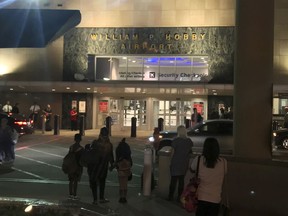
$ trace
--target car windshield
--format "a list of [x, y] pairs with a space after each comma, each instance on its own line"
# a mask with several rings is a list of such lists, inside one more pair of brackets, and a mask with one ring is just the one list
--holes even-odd
[[216, 134], [220, 135], [223, 134], [232, 135], [233, 133], [233, 123], [231, 122], [224, 122], [214, 121], [212, 122], [204, 122], [201, 124], [199, 124], [192, 128], [187, 134], [190, 135], [197, 133], [206, 134], [212, 134], [210, 135]]

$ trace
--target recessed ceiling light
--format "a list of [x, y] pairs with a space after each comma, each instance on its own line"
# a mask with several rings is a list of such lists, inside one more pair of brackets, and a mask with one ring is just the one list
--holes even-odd
[[10, 87], [10, 91], [13, 91], [15, 89], [11, 88]]
[[67, 90], [71, 89], [69, 88], [71, 87], [66, 87]]
[[89, 87], [87, 87], [87, 90], [91, 90], [91, 88]]
[[57, 89], [52, 89], [53, 92], [57, 91], [55, 90]]
[[77, 90], [73, 91], [77, 93], [79, 91]]

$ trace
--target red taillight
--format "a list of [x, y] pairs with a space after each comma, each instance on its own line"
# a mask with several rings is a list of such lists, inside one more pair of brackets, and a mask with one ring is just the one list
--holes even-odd
[[19, 121], [15, 121], [14, 123], [20, 126], [25, 125], [27, 125], [27, 122]]

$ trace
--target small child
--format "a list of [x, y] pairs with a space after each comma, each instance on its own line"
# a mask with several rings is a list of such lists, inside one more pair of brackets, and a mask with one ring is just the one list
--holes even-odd
[[79, 199], [77, 196], [77, 189], [78, 183], [81, 179], [82, 174], [83, 172], [83, 168], [80, 164], [80, 158], [82, 153], [84, 149], [80, 144], [80, 143], [82, 139], [81, 134], [77, 134], [79, 133], [75, 134], [74, 139], [75, 143], [69, 147], [69, 152], [74, 152], [75, 154], [75, 158], [77, 163], [75, 171], [71, 173], [68, 173], [69, 185], [69, 198], [72, 199]]
[[115, 151], [116, 153], [116, 160], [115, 164], [117, 169], [119, 182], [119, 193], [120, 197], [119, 202], [122, 203], [127, 203], [127, 198], [126, 200], [127, 192], [128, 177], [132, 175], [131, 171], [132, 163], [131, 153], [130, 146], [125, 142], [125, 138], [123, 138], [121, 142], [118, 145]]

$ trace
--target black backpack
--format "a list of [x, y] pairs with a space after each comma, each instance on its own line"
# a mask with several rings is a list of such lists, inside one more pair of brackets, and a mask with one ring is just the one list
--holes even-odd
[[77, 152], [81, 150], [83, 148], [79, 147], [75, 152], [73, 151], [69, 151], [65, 157], [63, 158], [62, 167], [62, 171], [66, 174], [70, 174], [74, 173], [78, 170], [79, 166], [78, 162], [77, 161], [76, 156]]

